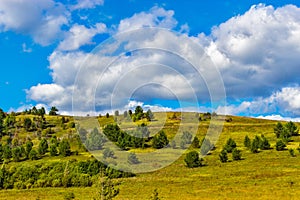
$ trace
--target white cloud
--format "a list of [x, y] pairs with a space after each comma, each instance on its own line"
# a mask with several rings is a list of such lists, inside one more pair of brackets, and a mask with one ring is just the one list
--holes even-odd
[[270, 95], [274, 90], [282, 87], [300, 82], [300, 76], [296, 76], [295, 72], [299, 71], [300, 53], [300, 8], [292, 5], [276, 8], [260, 4], [252, 7], [245, 14], [234, 17], [223, 23], [213, 28], [212, 33], [208, 38], [200, 34], [199, 41], [203, 43], [206, 47], [207, 52], [220, 69], [223, 78], [226, 86], [228, 96], [236, 98], [241, 98], [265, 96]]
[[78, 0], [76, 5], [71, 6], [72, 11], [73, 10], [82, 9], [86, 9], [95, 8], [97, 6], [102, 5], [104, 4], [104, 0]]
[[154, 7], [148, 12], [144, 12], [138, 13], [129, 18], [124, 19], [120, 21], [120, 23], [118, 27], [118, 32], [128, 31], [140, 28], [147, 27], [158, 27], [171, 29], [175, 27], [177, 24], [177, 22], [173, 16], [174, 16], [174, 11], [172, 10], [166, 10], [162, 8], [158, 7]]
[[92, 38], [97, 34], [103, 33], [106, 32], [106, 25], [102, 23], [98, 23], [94, 26], [96, 27], [88, 28], [83, 25], [74, 24], [70, 29], [66, 35], [65, 39], [59, 43], [58, 50], [76, 50], [82, 46], [87, 44], [91, 44], [92, 42]]
[[22, 34], [29, 35], [33, 37], [34, 41], [42, 45], [47, 45], [54, 41], [58, 39], [63, 31], [61, 29], [62, 25], [68, 24], [68, 17], [69, 13], [66, 11], [64, 6], [60, 3], [56, 2], [52, 0], [33, 0], [29, 1], [25, 0], [0, 0], [0, 31], [14, 31]]
[[265, 116], [259, 116], [256, 118], [265, 119], [272, 120], [283, 121], [287, 121], [300, 122], [300, 118], [282, 117], [284, 116], [278, 115], [269, 115]]
[[22, 46], [22, 51], [26, 53], [31, 53], [32, 51], [32, 49], [27, 47], [26, 43], [23, 43]]

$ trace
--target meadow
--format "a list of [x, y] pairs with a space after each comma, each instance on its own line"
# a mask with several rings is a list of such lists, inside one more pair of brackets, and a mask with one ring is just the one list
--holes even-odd
[[[133, 177], [116, 179], [120, 192], [114, 199], [125, 199], [132, 200], [149, 199], [155, 188], [157, 190], [161, 199], [187, 200], [192, 199], [284, 199], [297, 199], [300, 195], [300, 153], [297, 149], [300, 143], [300, 136], [293, 136], [292, 141], [287, 144], [286, 150], [282, 151], [276, 151], [275, 146], [277, 139], [273, 130], [278, 121], [231, 116], [220, 116], [220, 119], [231, 118], [232, 121], [224, 122], [223, 130], [213, 150], [205, 157], [203, 162], [204, 166], [196, 168], [190, 168], [186, 167], [184, 160], [186, 153], [194, 149], [190, 148], [184, 152], [182, 156], [167, 167], [151, 172], [137, 174]], [[125, 130], [131, 129], [132, 125], [136, 125], [147, 122], [152, 135], [159, 129], [163, 128], [169, 138], [174, 138], [181, 126], [192, 131], [193, 127], [197, 127], [196, 135], [200, 138], [204, 137], [209, 126], [210, 120], [201, 121], [199, 122], [184, 120], [179, 117], [172, 117], [173, 113], [154, 113], [155, 119], [151, 122], [141, 120], [134, 123], [121, 116], [116, 119], [121, 128]], [[65, 188], [61, 187], [21, 189], [4, 189], [0, 190], [0, 199], [66, 199], [66, 194], [73, 193], [76, 199], [92, 199], [99, 188], [95, 186], [89, 187], [69, 187]], [[78, 155], [72, 155], [68, 157], [48, 157], [47, 154], [43, 159], [18, 162], [9, 162], [8, 166], [16, 166], [21, 163], [34, 164], [41, 162], [48, 162], [72, 160], [84, 160], [88, 159], [92, 156], [87, 152], [80, 151], [75, 141], [71, 142], [72, 151], [79, 150]], [[246, 134], [252, 139], [257, 135], [263, 134], [269, 141], [271, 145], [271, 149], [267, 150], [260, 150], [259, 153], [252, 153], [243, 144]], [[231, 138], [237, 142], [237, 148], [242, 152], [242, 160], [234, 161], [229, 153], [229, 161], [224, 163], [220, 162], [219, 155], [228, 138]], [[65, 130], [56, 128], [57, 136], [70, 135], [75, 134], [75, 128], [70, 128]], [[98, 119], [102, 127], [114, 121], [114, 116], [106, 117], [105, 116]], [[130, 151], [138, 153], [152, 151], [152, 147], [144, 149], [130, 149]], [[47, 120], [55, 122], [58, 117], [46, 116]], [[25, 138], [28, 133], [20, 131], [19, 138]], [[288, 150], [291, 148], [295, 149], [295, 156], [291, 156]], [[185, 114], [192, 119], [195, 113]], [[37, 146], [37, 140], [33, 142]], [[25, 116], [17, 116], [21, 118]]]

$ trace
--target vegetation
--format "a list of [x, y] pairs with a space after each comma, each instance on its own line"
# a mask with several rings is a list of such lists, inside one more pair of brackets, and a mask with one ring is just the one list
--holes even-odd
[[184, 160], [187, 166], [187, 167], [192, 168], [193, 168], [197, 167], [202, 166], [202, 162], [203, 160], [199, 158], [199, 153], [196, 151], [192, 151], [188, 153], [187, 154]]
[[[300, 181], [299, 163], [300, 159], [299, 152], [294, 150], [300, 149], [300, 138], [297, 131], [300, 124], [294, 123], [295, 127], [288, 122], [281, 122], [289, 134], [287, 138], [284, 132], [277, 137], [275, 131], [278, 122], [259, 119], [245, 118], [231, 116], [232, 121], [224, 124], [223, 131], [216, 145], [204, 137], [211, 121], [208, 114], [197, 114], [201, 119], [194, 140], [190, 140], [191, 146], [180, 158], [170, 165], [157, 171], [141, 174], [137, 174], [135, 178], [131, 178], [134, 174], [113, 169], [94, 159], [84, 146], [89, 147], [104, 154], [104, 150], [109, 148], [102, 134], [113, 139], [114, 143], [130, 153], [127, 159], [128, 163], [138, 166], [143, 165], [144, 159], [136, 159], [138, 153], [155, 151], [153, 140], [164, 141], [162, 147], [179, 150], [176, 145], [180, 146], [180, 142], [174, 137], [178, 130], [179, 125], [186, 132], [192, 133], [191, 124], [189, 123], [180, 125], [181, 118], [179, 113], [172, 112], [167, 114], [166, 122], [162, 128], [163, 136], [159, 137], [157, 127], [163, 120], [164, 113], [154, 113], [155, 118], [150, 121], [143, 117], [132, 125], [129, 119], [134, 113], [127, 111], [126, 118], [121, 112], [118, 117], [118, 122], [114, 123], [114, 116], [98, 117], [102, 125], [100, 129], [85, 129], [85, 127], [78, 127], [78, 134], [75, 128], [73, 119], [69, 116], [53, 115], [48, 115], [41, 110], [33, 108], [22, 113], [5, 113], [0, 111], [0, 129], [1, 133], [0, 150], [1, 165], [0, 170], [0, 197], [4, 199], [91, 199], [96, 198], [100, 191], [99, 176], [102, 181], [109, 180], [114, 184], [107, 184], [110, 191], [118, 190], [118, 194], [112, 198], [117, 199], [145, 199], [157, 188], [165, 199], [217, 199], [244, 198], [249, 199], [256, 195], [263, 199], [276, 198], [286, 199], [290, 198], [297, 199], [300, 193], [296, 188]], [[201, 166], [205, 163], [205, 167], [187, 167], [187, 157], [195, 158], [192, 166], [200, 160]], [[198, 154], [203, 152], [209, 153], [202, 161]], [[117, 158], [121, 155], [113, 151], [113, 157]], [[251, 153], [252, 145], [254, 150], [260, 154]], [[190, 156], [194, 150], [198, 156]], [[227, 152], [225, 148], [230, 148], [232, 153]], [[245, 192], [241, 195], [241, 191], [251, 191], [251, 193]], [[191, 112], [191, 117], [195, 118], [195, 114]], [[231, 160], [242, 160], [238, 162], [231, 162]], [[158, 167], [161, 163], [152, 163]], [[162, 159], [168, 154], [161, 154]], [[156, 197], [161, 198], [156, 190]], [[236, 147], [232, 149], [234, 142]], [[287, 151], [276, 151], [280, 149]], [[221, 166], [220, 162], [225, 161]]]

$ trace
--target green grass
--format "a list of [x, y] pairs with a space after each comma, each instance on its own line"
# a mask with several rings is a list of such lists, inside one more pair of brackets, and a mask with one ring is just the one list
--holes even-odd
[[[185, 153], [180, 158], [170, 165], [157, 171], [147, 173], [139, 174], [135, 177], [129, 178], [118, 179], [121, 184], [119, 185], [120, 193], [115, 199], [120, 199], [137, 200], [149, 198], [155, 188], [158, 188], [159, 196], [163, 199], [186, 200], [195, 199], [297, 199], [300, 195], [300, 153], [295, 151], [296, 156], [292, 158], [287, 150], [279, 152], [273, 149], [261, 151], [257, 154], [253, 154], [243, 146], [243, 141], [246, 134], [252, 139], [257, 135], [264, 134], [273, 148], [277, 140], [273, 132], [273, 128], [277, 122], [273, 121], [259, 119], [238, 117], [231, 116], [233, 121], [224, 123], [223, 131], [216, 145], [216, 149], [209, 155], [204, 158], [204, 167], [192, 169], [185, 167], [184, 162]], [[38, 188], [26, 190], [0, 190], [0, 199], [35, 199], [38, 197], [41, 199], [64, 199], [65, 194], [71, 192], [75, 194], [76, 199], [90, 199], [95, 195], [96, 189], [94, 186], [89, 188]], [[155, 115], [157, 120], [148, 124], [153, 133], [158, 130], [158, 127], [164, 129], [169, 137], [174, 137], [180, 125], [180, 120], [171, 120], [165, 116], [172, 116], [161, 113]], [[228, 154], [229, 162], [223, 164], [219, 160], [219, 154], [226, 141], [230, 137], [234, 139], [238, 145], [238, 149], [242, 150], [242, 161], [232, 161], [231, 154]], [[209, 120], [200, 122], [196, 135], [200, 138], [204, 137], [208, 128]], [[296, 137], [292, 137], [293, 141], [288, 144], [287, 148], [298, 148], [300, 141], [300, 136]], [[120, 116], [118, 121], [123, 129], [129, 129], [131, 124]], [[182, 125], [183, 129], [192, 129], [192, 117], [186, 123]], [[52, 158], [48, 157], [37, 161], [25, 161], [28, 162], [49, 162], [59, 158]], [[82, 153], [78, 156], [74, 156], [66, 159], [84, 159], [90, 156]], [[103, 124], [111, 122], [113, 118], [100, 117], [99, 120]], [[152, 149], [134, 149], [133, 152], [140, 153], [148, 153]], [[161, 121], [167, 120], [167, 124], [163, 127]], [[167, 155], [161, 154], [162, 159]]]

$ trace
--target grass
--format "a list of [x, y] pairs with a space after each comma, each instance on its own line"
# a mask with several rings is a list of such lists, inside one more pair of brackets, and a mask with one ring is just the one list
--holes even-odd
[[[252, 139], [257, 135], [263, 134], [270, 142], [273, 148], [277, 140], [273, 132], [273, 128], [277, 122], [268, 120], [230, 116], [234, 121], [224, 123], [223, 131], [216, 145], [216, 149], [209, 155], [204, 158], [204, 167], [192, 169], [185, 167], [184, 162], [184, 157], [186, 152], [177, 160], [168, 166], [157, 171], [139, 174], [136, 177], [119, 179], [120, 183], [120, 194], [114, 199], [120, 199], [137, 200], [149, 198], [154, 189], [158, 189], [159, 196], [165, 199], [184, 200], [195, 199], [293, 199], [297, 199], [300, 195], [300, 153], [296, 150], [295, 157], [290, 156], [288, 150], [278, 152], [274, 148], [253, 154], [243, 146], [244, 137], [247, 135]], [[38, 197], [41, 199], [63, 199], [66, 194], [72, 192], [75, 194], [75, 199], [91, 199], [97, 190], [94, 186], [89, 188], [38, 188], [26, 190], [0, 190], [0, 199], [35, 199]], [[174, 137], [180, 125], [180, 120], [176, 119], [164, 119], [166, 115], [160, 114], [155, 114], [157, 121], [151, 122], [150, 129], [157, 131], [158, 127], [164, 129], [169, 137]], [[231, 154], [228, 154], [229, 162], [225, 163], [221, 163], [218, 156], [222, 148], [226, 141], [230, 137], [234, 139], [242, 153], [242, 161], [232, 161]], [[204, 137], [208, 128], [209, 121], [201, 121], [196, 135], [200, 138]], [[300, 136], [296, 137], [292, 137], [293, 141], [288, 144], [287, 149], [292, 148], [296, 149], [300, 142]], [[129, 123], [120, 116], [118, 121], [123, 129], [130, 128]], [[148, 153], [152, 149], [134, 149], [133, 151], [137, 153]], [[99, 119], [103, 124], [111, 122], [112, 118], [103, 117]], [[187, 122], [182, 125], [183, 129], [192, 129], [192, 122]], [[90, 156], [87, 154], [79, 154], [81, 155], [68, 158], [84, 159]], [[41, 160], [27, 162], [49, 162], [53, 158], [45, 158]], [[168, 121], [166, 125], [162, 126], [160, 122], [164, 120]], [[162, 159], [167, 155], [160, 154]], [[171, 113], [166, 116], [172, 116]]]

